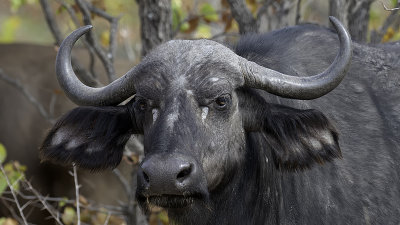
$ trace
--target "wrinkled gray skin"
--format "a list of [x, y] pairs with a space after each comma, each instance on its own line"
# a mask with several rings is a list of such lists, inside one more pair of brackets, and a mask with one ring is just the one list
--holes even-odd
[[[212, 41], [178, 41], [170, 41], [151, 52], [135, 70], [136, 75], [130, 80], [137, 92], [136, 98], [125, 106], [111, 107], [81, 107], [60, 120], [50, 132], [42, 148], [42, 156], [61, 162], [74, 162], [81, 166], [90, 168], [115, 166], [115, 156], [102, 146], [119, 146], [125, 139], [114, 136], [126, 133], [144, 133], [145, 156], [138, 174], [137, 198], [143, 209], [156, 205], [165, 207], [172, 221], [178, 224], [387, 224], [398, 224], [400, 211], [400, 164], [400, 134], [399, 51], [354, 44], [354, 54], [347, 76], [339, 87], [327, 95], [313, 101], [297, 101], [280, 98], [259, 90], [242, 87], [243, 81], [235, 69], [236, 60], [224, 61], [223, 57], [231, 51]], [[313, 25], [303, 25], [276, 31], [269, 34], [242, 38], [235, 49], [237, 54], [266, 67], [288, 74], [301, 77], [320, 73], [330, 65], [338, 50], [337, 35], [329, 30]], [[283, 105], [303, 109], [315, 108], [326, 114], [336, 128], [320, 113], [312, 110], [297, 110]], [[177, 167], [191, 165], [190, 169], [178, 174]], [[100, 160], [105, 153], [114, 163]], [[227, 101], [224, 108], [219, 104], [222, 96]], [[336, 129], [340, 135], [339, 144], [343, 153], [338, 148]], [[99, 132], [104, 127], [113, 132]], [[104, 118], [109, 118], [112, 124], [108, 125]], [[96, 111], [102, 117], [101, 121], [96, 116]], [[220, 51], [215, 51], [212, 46], [217, 46]], [[105, 133], [100, 139], [95, 135]], [[78, 133], [85, 130], [83, 137]]]

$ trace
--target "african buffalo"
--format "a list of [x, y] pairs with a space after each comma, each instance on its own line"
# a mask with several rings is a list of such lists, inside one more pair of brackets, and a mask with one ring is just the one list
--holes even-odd
[[[56, 72], [60, 83], [71, 100], [81, 105], [61, 118], [49, 133], [41, 148], [42, 158], [65, 164], [73, 163], [81, 167], [94, 170], [115, 167], [120, 162], [124, 145], [131, 134], [144, 134], [145, 157], [138, 172], [137, 199], [145, 211], [154, 206], [164, 207], [175, 224], [399, 224], [400, 218], [400, 75], [399, 51], [351, 43], [349, 36], [337, 19], [330, 18], [337, 32], [314, 25], [304, 25], [287, 28], [267, 34], [244, 36], [233, 51], [218, 43], [207, 40], [174, 40], [157, 47], [139, 64], [118, 80], [103, 88], [91, 88], [84, 85], [76, 78], [70, 63], [70, 53], [74, 43], [91, 28], [86, 26], [75, 31], [62, 43], [56, 62]], [[132, 95], [136, 96], [125, 105], [116, 105]], [[340, 86], [347, 67], [348, 75]]]

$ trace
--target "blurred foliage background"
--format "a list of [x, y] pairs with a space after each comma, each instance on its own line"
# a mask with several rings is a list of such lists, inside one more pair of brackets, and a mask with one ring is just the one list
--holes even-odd
[[[218, 33], [218, 29], [237, 33], [238, 29], [236, 22], [227, 16], [226, 11], [228, 8], [226, 1], [214, 0], [172, 0], [173, 20], [173, 30], [180, 26], [178, 38], [209, 38]], [[28, 43], [44, 45], [52, 45], [54, 41], [45, 22], [38, 0], [4, 0], [0, 2], [0, 43]], [[122, 49], [134, 52], [126, 53], [132, 58], [133, 53], [138, 54], [140, 41], [139, 22], [136, 2], [132, 0], [91, 0], [92, 4], [104, 10], [114, 16], [121, 16], [118, 38], [120, 54]], [[300, 22], [308, 22], [328, 25], [328, 1], [312, 0], [303, 0], [301, 3]], [[371, 7], [369, 22], [369, 27], [370, 31], [379, 29], [389, 14], [391, 12], [385, 10], [382, 4], [383, 3], [388, 7], [394, 7], [398, 0], [380, 0], [373, 3]], [[64, 22], [60, 24], [62, 30], [66, 34], [75, 28], [65, 9], [55, 0], [51, 2], [56, 16], [59, 20]], [[101, 38], [104, 45], [108, 44], [107, 35], [106, 22], [100, 19], [94, 18], [94, 24], [97, 32]], [[400, 39], [399, 27], [390, 27], [387, 31], [384, 41], [395, 41]], [[262, 0], [246, 0], [248, 7], [254, 14], [261, 5]], [[70, 0], [65, 1], [73, 6], [74, 2]]]

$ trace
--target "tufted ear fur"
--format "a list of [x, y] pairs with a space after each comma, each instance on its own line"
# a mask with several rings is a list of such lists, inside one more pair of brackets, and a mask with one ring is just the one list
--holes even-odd
[[124, 146], [133, 132], [135, 133], [135, 124], [131, 118], [128, 106], [108, 106], [106, 107], [79, 107], [74, 109], [62, 117], [49, 132], [40, 149], [42, 159], [64, 164], [69, 164], [73, 163], [80, 167], [94, 170], [108, 168], [114, 168], [119, 164], [122, 158]]
[[294, 170], [308, 168], [316, 162], [320, 164], [331, 161], [336, 158], [341, 158], [341, 152], [338, 141], [338, 133], [330, 122], [321, 112], [312, 109], [308, 110], [301, 110], [279, 105], [270, 105], [271, 114], [265, 118], [264, 130], [269, 144], [273, 150], [273, 154], [274, 160], [278, 168], [290, 170]]
[[[336, 158], [341, 158], [341, 152], [338, 141], [338, 133], [327, 117], [317, 110], [312, 109], [304, 110], [297, 109], [281, 105], [268, 103], [259, 95], [255, 91], [245, 90], [240, 95], [245, 102], [240, 104], [242, 113], [244, 126], [247, 131], [261, 131], [265, 133], [267, 142], [269, 147], [273, 152], [274, 161], [277, 167], [284, 170], [296, 170], [308, 168], [317, 163], [321, 164], [331, 161]], [[263, 118], [261, 122], [258, 118]]]

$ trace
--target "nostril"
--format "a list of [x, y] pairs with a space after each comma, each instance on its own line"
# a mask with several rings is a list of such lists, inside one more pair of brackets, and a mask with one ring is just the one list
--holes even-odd
[[188, 164], [182, 167], [180, 172], [178, 174], [176, 178], [178, 181], [179, 182], [181, 183], [191, 174], [192, 170], [192, 164]]
[[143, 170], [143, 177], [146, 182], [147, 183], [151, 182], [150, 181], [149, 177]]

